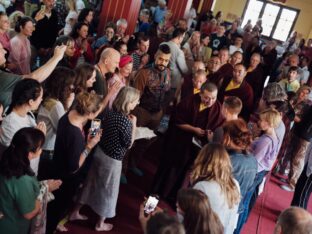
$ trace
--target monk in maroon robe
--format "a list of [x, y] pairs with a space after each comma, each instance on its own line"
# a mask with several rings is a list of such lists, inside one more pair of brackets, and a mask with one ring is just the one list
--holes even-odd
[[251, 87], [244, 79], [246, 75], [246, 69], [244, 65], [240, 63], [235, 65], [233, 75], [232, 77], [226, 77], [223, 81], [221, 86], [219, 90], [218, 99], [221, 103], [222, 103], [224, 99], [228, 96], [235, 96], [241, 99], [243, 104], [242, 112], [241, 113], [241, 117], [248, 121], [250, 115], [253, 109], [254, 96], [253, 91]]
[[253, 102], [254, 109], [252, 110], [256, 110], [258, 106], [260, 100], [262, 96], [265, 80], [264, 72], [261, 63], [260, 65], [261, 58], [260, 54], [256, 53], [254, 53], [251, 57], [249, 65], [245, 79], [246, 82], [252, 87], [254, 95], [254, 104]]
[[[205, 64], [201, 61], [196, 61], [193, 63], [192, 70], [192, 74], [184, 75], [184, 78], [183, 83], [181, 87], [181, 99], [183, 99], [186, 97], [197, 93], [198, 92], [194, 93], [194, 87], [198, 86], [196, 85], [195, 85], [193, 80], [194, 78], [195, 73], [200, 70], [205, 71]], [[206, 80], [199, 85], [202, 85], [207, 79], [205, 76], [204, 80]], [[205, 75], [206, 76], [206, 72]], [[200, 90], [200, 87], [199, 88]]]
[[183, 79], [185, 80], [184, 81], [181, 90], [181, 100], [186, 98], [192, 95], [196, 94], [200, 92], [200, 89], [203, 83], [205, 83], [207, 79], [206, 76], [206, 72], [203, 70], [197, 70], [193, 75], [192, 81]]
[[220, 77], [220, 73], [218, 73], [219, 67], [220, 69], [221, 63], [220, 58], [216, 56], [212, 56], [209, 60], [207, 66], [208, 73], [207, 78], [208, 81], [211, 82], [215, 83], [217, 85], [221, 78]]
[[189, 97], [183, 100], [178, 104], [175, 112], [171, 119], [165, 140], [164, 153], [155, 177], [152, 192], [157, 194], [166, 199], [170, 204], [175, 205], [177, 191], [180, 189], [185, 178], [186, 173], [193, 163], [197, 155], [199, 148], [192, 143], [194, 136], [203, 143], [207, 142], [207, 131], [209, 130], [213, 131], [224, 123], [224, 118], [221, 113], [221, 105], [217, 100], [217, 88], [215, 84], [206, 82], [206, 83], [202, 85], [200, 93]]

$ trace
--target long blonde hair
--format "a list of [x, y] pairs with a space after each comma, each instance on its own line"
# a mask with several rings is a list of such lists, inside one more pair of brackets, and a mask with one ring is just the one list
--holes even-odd
[[229, 156], [223, 145], [215, 143], [211, 143], [204, 146], [198, 155], [194, 163], [193, 169], [191, 173], [191, 183], [194, 185], [196, 182], [213, 180], [217, 182], [220, 186], [222, 191], [226, 196], [229, 207], [231, 208], [240, 201], [240, 195], [239, 190], [236, 185], [232, 173], [232, 168]]

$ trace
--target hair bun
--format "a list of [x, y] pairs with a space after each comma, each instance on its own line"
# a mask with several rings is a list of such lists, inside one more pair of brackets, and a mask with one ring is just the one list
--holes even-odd
[[22, 17], [20, 14], [18, 17], [17, 15], [17, 19], [16, 22], [19, 23], [21, 21]]

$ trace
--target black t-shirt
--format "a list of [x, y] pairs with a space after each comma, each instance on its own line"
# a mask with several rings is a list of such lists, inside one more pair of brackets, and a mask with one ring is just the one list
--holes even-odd
[[63, 178], [68, 176], [76, 172], [79, 168], [79, 161], [81, 153], [85, 150], [85, 137], [83, 132], [77, 127], [71, 124], [68, 117], [68, 113], [66, 113], [59, 121], [57, 129], [56, 141], [55, 144], [53, 161], [56, 168], [55, 173], [57, 178]]
[[[58, 35], [58, 16], [56, 11], [52, 9], [51, 14], [49, 18], [46, 16], [42, 19], [37, 22], [36, 23], [36, 29], [32, 34], [30, 38], [31, 43], [36, 49], [45, 48], [52, 48], [55, 42]], [[36, 15], [39, 10], [33, 13], [32, 18], [35, 18]]]
[[219, 50], [224, 47], [227, 46], [227, 40], [226, 36], [222, 35], [224, 36], [218, 37], [219, 36], [215, 33], [214, 33], [212, 34], [211, 35], [211, 40], [209, 46], [211, 49], [212, 47], [212, 51]]

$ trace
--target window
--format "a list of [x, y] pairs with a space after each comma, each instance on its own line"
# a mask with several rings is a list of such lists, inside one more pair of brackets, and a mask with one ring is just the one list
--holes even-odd
[[286, 41], [294, 26], [297, 18], [300, 11], [299, 10], [270, 2], [268, 2], [265, 0], [248, 0], [247, 4], [246, 4], [243, 16], [243, 22], [242, 26], [246, 24], [248, 20], [251, 20], [252, 25], [255, 25], [258, 19], [261, 18], [262, 20], [262, 24], [263, 30], [262, 35], [266, 37], [275, 39], [281, 41]]

